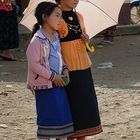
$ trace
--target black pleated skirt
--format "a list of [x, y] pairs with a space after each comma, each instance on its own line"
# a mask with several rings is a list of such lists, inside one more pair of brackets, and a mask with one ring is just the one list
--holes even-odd
[[8, 11], [0, 10], [0, 50], [14, 49], [18, 47], [19, 45], [18, 27], [17, 17], [16, 14], [15, 10], [11, 11]]
[[83, 70], [74, 71], [70, 72], [70, 82], [66, 89], [67, 92], [70, 105], [74, 127], [75, 132], [73, 136], [70, 136], [74, 138], [94, 135], [99, 133], [102, 132], [102, 128], [101, 125], [99, 112], [97, 99], [93, 81], [90, 67], [89, 69]]

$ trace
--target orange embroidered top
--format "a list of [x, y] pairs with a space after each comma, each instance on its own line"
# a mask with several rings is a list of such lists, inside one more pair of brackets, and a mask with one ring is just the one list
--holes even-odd
[[59, 35], [60, 35], [61, 45], [62, 54], [64, 62], [67, 64], [70, 71], [81, 70], [83, 70], [88, 68], [91, 66], [91, 62], [86, 50], [85, 42], [81, 39], [82, 32], [85, 32], [85, 29], [82, 15], [80, 15], [80, 14], [73, 11], [73, 10], [71, 11], [63, 11], [62, 14], [63, 19], [61, 25], [61, 26], [58, 31]]

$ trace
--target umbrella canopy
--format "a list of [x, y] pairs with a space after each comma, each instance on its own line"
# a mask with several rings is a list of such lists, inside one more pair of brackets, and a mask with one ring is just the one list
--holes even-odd
[[[118, 18], [120, 10], [124, 1], [125, 0], [114, 0], [116, 1], [110, 0], [80, 0], [78, 5], [76, 9], [76, 11], [82, 14], [84, 18], [86, 28], [88, 35], [89, 33], [90, 38], [94, 36], [105, 29], [114, 25], [118, 24]], [[28, 29], [32, 30], [33, 25], [36, 23], [36, 20], [34, 16], [34, 11], [36, 7], [40, 2], [45, 1], [50, 1], [54, 2], [54, 0], [30, 0], [30, 2], [26, 10], [25, 10], [23, 19], [21, 20], [21, 24], [25, 25]]]
[[97, 34], [107, 28], [118, 24], [118, 19], [121, 7], [124, 2], [124, 0], [81, 0], [76, 9], [78, 11], [83, 15], [86, 27], [87, 32], [91, 38]]

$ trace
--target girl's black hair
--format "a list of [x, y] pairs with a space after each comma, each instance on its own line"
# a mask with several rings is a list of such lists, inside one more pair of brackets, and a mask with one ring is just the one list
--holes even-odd
[[50, 16], [52, 12], [53, 12], [56, 7], [60, 7], [56, 4], [51, 2], [41, 2], [41, 4], [40, 2], [36, 8], [35, 12], [35, 16], [37, 20], [37, 23], [35, 24], [33, 28], [32, 35], [33, 36], [37, 31], [38, 30], [41, 28], [39, 27], [43, 25], [43, 20], [42, 16], [43, 14], [49, 16]]
[[54, 1], [58, 4], [60, 4], [61, 0], [56, 0]]

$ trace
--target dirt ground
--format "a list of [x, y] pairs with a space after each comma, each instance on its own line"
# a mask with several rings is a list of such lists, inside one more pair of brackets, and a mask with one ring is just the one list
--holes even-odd
[[[140, 34], [135, 36], [128, 36], [116, 37], [114, 45], [103, 47], [105, 48], [96, 48], [95, 53], [90, 55], [91, 59], [93, 63], [92, 67], [95, 85], [100, 109], [102, 124], [104, 132], [94, 137], [90, 137], [87, 139], [106, 140], [140, 140]], [[35, 104], [34, 97], [30, 91], [26, 89], [26, 82], [27, 66], [25, 53], [23, 48], [14, 52], [20, 59], [15, 62], [0, 61], [0, 140], [36, 140], [36, 127]]]

